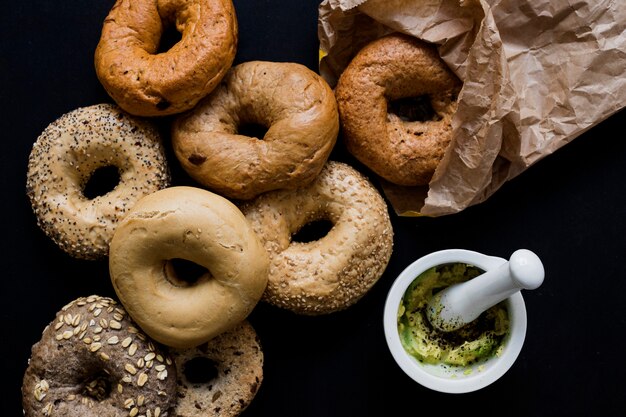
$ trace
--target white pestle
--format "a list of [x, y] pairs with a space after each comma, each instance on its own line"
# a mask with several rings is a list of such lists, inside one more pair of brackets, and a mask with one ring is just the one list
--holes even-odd
[[543, 265], [538, 256], [529, 250], [519, 249], [513, 253], [508, 261], [499, 266], [489, 270], [478, 276], [465, 282], [452, 285], [433, 296], [430, 301], [426, 310], [429, 321], [437, 329], [444, 331], [453, 331], [474, 320], [484, 311], [523, 289], [536, 289], [543, 283], [545, 273]]

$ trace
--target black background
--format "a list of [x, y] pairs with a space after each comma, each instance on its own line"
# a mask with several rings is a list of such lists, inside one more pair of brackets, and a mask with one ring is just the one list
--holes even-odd
[[[449, 416], [471, 410], [482, 416], [566, 416], [581, 415], [626, 416], [626, 351], [623, 334], [626, 327], [626, 267], [624, 263], [626, 226], [626, 143], [623, 139], [624, 111], [596, 126], [505, 185], [486, 202], [454, 215], [437, 218], [400, 218], [391, 213], [395, 236], [394, 251], [387, 270], [375, 286], [360, 302], [345, 311], [322, 317], [302, 317], [260, 303], [249, 317], [263, 344], [265, 356], [264, 380], [260, 390], [244, 416], [370, 416], [435, 413]], [[61, 252], [38, 228], [25, 193], [27, 159], [33, 142], [46, 126], [61, 115], [76, 108], [110, 100], [94, 75], [93, 56], [103, 20], [114, 1], [110, 0], [10, 1], [0, 13], [1, 131], [3, 149], [0, 153], [3, 222], [2, 315], [2, 417], [21, 415], [21, 381], [32, 346], [60, 308], [74, 298], [91, 294], [114, 296], [105, 261], [80, 261]], [[404, 374], [393, 361], [383, 337], [382, 316], [385, 297], [395, 277], [412, 261], [430, 252], [450, 248], [464, 248], [506, 258], [517, 248], [531, 249], [541, 257], [547, 273], [543, 286], [525, 294], [528, 322], [527, 341], [515, 365], [499, 381], [471, 394], [441, 394], [421, 387]], [[295, 61], [318, 70], [317, 1], [235, 0], [240, 32], [236, 63], [250, 60]], [[340, 141], [331, 157], [352, 163], [369, 176], [369, 172], [346, 156]], [[172, 159], [173, 180], [179, 184], [189, 182]]]

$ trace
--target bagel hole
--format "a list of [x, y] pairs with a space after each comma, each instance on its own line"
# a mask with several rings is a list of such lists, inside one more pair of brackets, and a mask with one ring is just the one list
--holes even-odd
[[164, 28], [159, 41], [159, 45], [157, 49], [157, 54], [164, 53], [168, 51], [182, 39], [182, 35], [176, 28], [175, 24], [167, 24]]
[[435, 111], [432, 106], [430, 98], [428, 95], [420, 95], [422, 96], [411, 97], [407, 97], [389, 101], [388, 106], [388, 112], [394, 114], [404, 121], [409, 122], [424, 122], [434, 120], [436, 121], [442, 119]]
[[210, 276], [210, 272], [206, 268], [191, 261], [179, 258], [173, 258], [165, 262], [164, 272], [167, 280], [173, 285], [179, 287], [187, 287], [195, 285], [204, 277], [208, 275]]
[[204, 384], [210, 382], [218, 376], [217, 364], [211, 359], [204, 357], [195, 357], [186, 362], [183, 367], [183, 373], [188, 382], [195, 384]]
[[91, 199], [104, 195], [113, 190], [120, 182], [120, 174], [118, 168], [114, 166], [104, 166], [96, 169], [91, 175], [87, 181], [83, 189], [83, 194], [86, 198]]
[[91, 398], [97, 401], [102, 401], [109, 397], [111, 390], [111, 382], [108, 375], [103, 371], [101, 371], [91, 375], [83, 384], [81, 392], [83, 396]]
[[262, 140], [267, 132], [268, 128], [262, 124], [256, 123], [249, 122], [240, 124], [237, 129], [239, 135], [241, 135]]
[[316, 241], [323, 238], [329, 233], [333, 226], [332, 222], [326, 219], [319, 219], [307, 223], [302, 226], [299, 230], [292, 234], [291, 238], [292, 242], [305, 243]]

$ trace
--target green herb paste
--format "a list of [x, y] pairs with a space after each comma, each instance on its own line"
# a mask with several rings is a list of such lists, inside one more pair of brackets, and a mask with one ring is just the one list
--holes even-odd
[[398, 331], [405, 350], [421, 362], [433, 364], [442, 363], [457, 366], [466, 366], [495, 355], [499, 355], [503, 345], [503, 341], [509, 330], [509, 322], [508, 313], [503, 303], [494, 306], [481, 314], [477, 319], [457, 330], [449, 332], [442, 332], [432, 327], [426, 315], [426, 308], [431, 297], [439, 291], [451, 285], [468, 280], [484, 272], [479, 268], [462, 263], [452, 263], [431, 268], [418, 276], [407, 289], [400, 304], [398, 312]]

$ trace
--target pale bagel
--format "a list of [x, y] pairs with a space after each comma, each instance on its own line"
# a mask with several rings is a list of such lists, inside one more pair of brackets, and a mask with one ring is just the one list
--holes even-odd
[[[116, 293], [130, 315], [149, 336], [166, 345], [178, 348], [194, 347], [231, 328], [247, 317], [262, 296], [268, 280], [268, 254], [238, 208], [223, 197], [198, 188], [179, 186], [165, 189], [141, 199], [120, 224], [112, 240], [109, 259], [110, 276]], [[207, 269], [195, 281], [190, 282], [173, 267], [172, 260], [182, 260], [192, 262]]]

